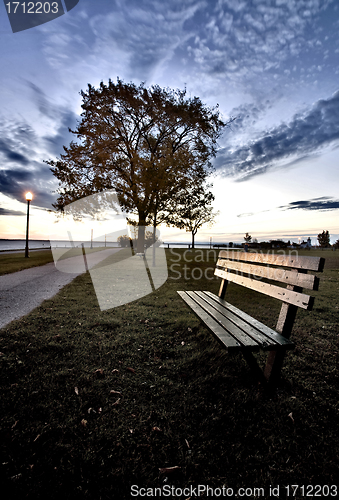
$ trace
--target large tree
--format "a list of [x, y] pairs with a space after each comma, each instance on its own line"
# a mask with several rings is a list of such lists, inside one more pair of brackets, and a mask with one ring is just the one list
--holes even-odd
[[109, 79], [108, 85], [101, 82], [99, 88], [88, 85], [87, 92], [80, 91], [83, 101], [81, 119], [75, 131], [69, 130], [78, 137], [76, 142], [72, 141], [69, 147], [65, 147], [60, 159], [47, 161], [53, 173], [59, 181], [59, 197], [54, 207], [60, 210], [66, 205], [85, 196], [109, 189], [114, 189], [117, 193], [120, 204], [124, 210], [136, 216], [139, 228], [138, 241], [138, 251], [143, 251], [145, 226], [150, 223], [158, 225], [157, 214], [168, 209], [168, 200], [191, 183], [193, 178], [206, 178], [211, 169], [210, 159], [216, 154], [217, 140], [225, 124], [221, 119], [218, 107], [210, 108], [203, 104], [198, 97], [188, 98], [185, 90], [163, 89], [156, 85], [146, 88], [143, 83], [138, 86], [132, 83], [125, 83], [118, 79], [116, 84]]

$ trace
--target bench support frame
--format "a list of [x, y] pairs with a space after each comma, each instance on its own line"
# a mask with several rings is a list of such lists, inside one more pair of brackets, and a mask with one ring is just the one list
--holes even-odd
[[[282, 301], [282, 304], [275, 331], [270, 329], [244, 313], [225, 302], [226, 311], [232, 311], [250, 325], [248, 331], [239, 332], [228, 324], [228, 312], [226, 316], [226, 324], [220, 313], [220, 308], [217, 308], [218, 313], [212, 312], [216, 305], [205, 299], [205, 303], [196, 298], [196, 302], [202, 306], [200, 310], [191, 298], [186, 299], [184, 294], [194, 293], [198, 297], [202, 298], [202, 294], [207, 295], [211, 292], [178, 292], [188, 304], [213, 332], [227, 349], [240, 350], [259, 383], [270, 391], [276, 387], [279, 381], [282, 367], [287, 350], [294, 347], [293, 343], [289, 341], [296, 316], [299, 307], [310, 311], [313, 306], [314, 298], [303, 293], [303, 289], [318, 290], [319, 278], [311, 274], [307, 274], [308, 270], [322, 272], [324, 265], [324, 259], [316, 257], [283, 256], [263, 254], [237, 253], [221, 251], [216, 265], [215, 274], [221, 278], [218, 297], [224, 301], [229, 281], [260, 292]], [[269, 351], [264, 369], [260, 367], [252, 352], [260, 348]], [[282, 282], [287, 288], [271, 285], [272, 280]], [[240, 328], [244, 329], [244, 322], [236, 323]], [[268, 281], [259, 281], [265, 277]], [[268, 342], [263, 335], [268, 335]], [[249, 336], [244, 338], [244, 332]], [[234, 321], [230, 315], [229, 320]]]

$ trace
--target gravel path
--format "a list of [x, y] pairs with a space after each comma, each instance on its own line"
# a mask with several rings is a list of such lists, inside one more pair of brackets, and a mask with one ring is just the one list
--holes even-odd
[[[5, 275], [0, 276], [0, 328], [2, 328], [12, 321], [26, 315], [41, 304], [45, 300], [51, 298], [83, 271], [70, 273], [62, 272], [56, 269], [54, 263], [50, 263], [43, 266], [36, 267]], [[119, 248], [111, 248], [106, 250], [92, 253], [87, 256], [88, 266], [90, 269], [113, 253], [119, 251]], [[83, 256], [63, 260], [64, 269], [75, 270], [83, 269]]]

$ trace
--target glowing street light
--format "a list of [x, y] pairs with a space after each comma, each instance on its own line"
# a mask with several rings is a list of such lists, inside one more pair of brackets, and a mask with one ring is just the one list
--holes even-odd
[[31, 192], [27, 192], [26, 194], [27, 206], [27, 214], [26, 233], [26, 239], [25, 254], [25, 258], [28, 258], [29, 256], [28, 244], [29, 228], [29, 210], [30, 202], [32, 201], [33, 197], [33, 196]]

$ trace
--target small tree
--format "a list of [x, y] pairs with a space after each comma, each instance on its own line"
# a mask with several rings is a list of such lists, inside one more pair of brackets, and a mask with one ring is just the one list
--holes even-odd
[[206, 191], [206, 187], [210, 189], [211, 185], [204, 186], [203, 182], [198, 183], [192, 182], [188, 188], [177, 194], [177, 195], [172, 201], [176, 208], [170, 211], [170, 216], [166, 218], [167, 225], [175, 226], [180, 229], [184, 229], [192, 234], [192, 248], [194, 248], [195, 242], [195, 236], [199, 228], [205, 224], [212, 224], [219, 212], [213, 212], [213, 208], [211, 205], [215, 198], [211, 191]]
[[339, 249], [339, 239], [337, 240], [336, 241], [333, 246], [334, 246], [335, 249]]
[[248, 233], [247, 232], [244, 238], [246, 244], [247, 242], [247, 244], [251, 242], [252, 238], [252, 236]]
[[318, 242], [320, 247], [325, 248], [330, 246], [330, 235], [328, 229], [327, 231], [323, 230], [323, 232], [318, 234]]
[[120, 247], [125, 248], [130, 246], [132, 242], [132, 239], [127, 235], [122, 235], [117, 238], [117, 241]]

